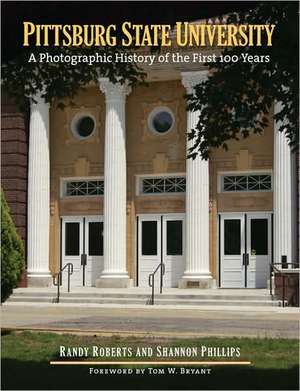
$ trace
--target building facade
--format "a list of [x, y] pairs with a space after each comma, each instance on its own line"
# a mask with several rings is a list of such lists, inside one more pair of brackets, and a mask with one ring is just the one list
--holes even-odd
[[279, 125], [273, 122], [273, 112], [280, 109], [279, 103], [274, 104], [274, 111], [270, 113], [269, 125], [262, 134], [229, 143], [229, 150], [214, 149], [207, 161], [198, 156], [195, 160], [187, 159], [187, 132], [196, 125], [199, 113], [186, 110], [185, 94], [193, 92], [194, 86], [207, 77], [207, 69], [187, 67], [179, 69], [162, 69], [154, 66], [148, 74], [148, 86], [141, 85], [131, 88], [124, 84], [113, 84], [106, 78], [99, 78], [99, 84], [89, 86], [62, 110], [46, 103], [41, 96], [35, 96], [30, 108], [28, 148], [24, 148], [24, 168], [27, 173], [23, 204], [27, 206], [27, 234], [22, 235], [27, 244], [27, 282], [29, 286], [47, 286], [52, 284], [52, 276], [69, 263], [73, 263], [72, 285], [120, 288], [134, 286], [147, 287], [149, 275], [162, 263], [165, 267], [164, 286], [184, 288], [265, 288], [268, 282], [270, 262], [296, 261], [296, 159], [287, 143], [285, 136], [277, 131]]

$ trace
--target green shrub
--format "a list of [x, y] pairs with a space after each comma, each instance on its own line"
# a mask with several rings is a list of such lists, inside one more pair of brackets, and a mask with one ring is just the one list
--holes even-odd
[[5, 199], [3, 191], [1, 189], [1, 302], [7, 299], [12, 292], [13, 288], [17, 287], [19, 281], [24, 268], [24, 248], [23, 243], [16, 230], [15, 226], [11, 217], [9, 208]]

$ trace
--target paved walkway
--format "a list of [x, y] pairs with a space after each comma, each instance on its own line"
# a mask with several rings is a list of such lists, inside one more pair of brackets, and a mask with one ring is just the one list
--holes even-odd
[[232, 310], [221, 311], [217, 308], [209, 310], [205, 309], [189, 309], [157, 307], [131, 308], [113, 308], [80, 306], [76, 307], [70, 307], [59, 304], [26, 306], [14, 304], [2, 306], [2, 328], [39, 329], [65, 332], [90, 333], [104, 335], [131, 335], [140, 336], [149, 335], [165, 337], [235, 336], [246, 337], [299, 338], [299, 309], [289, 308], [284, 309], [275, 308], [271, 310], [258, 311], [254, 309], [250, 310], [243, 308]]

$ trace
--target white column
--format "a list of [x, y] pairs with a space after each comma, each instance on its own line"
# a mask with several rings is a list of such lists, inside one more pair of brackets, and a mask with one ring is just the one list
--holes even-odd
[[[213, 286], [213, 281], [209, 267], [209, 163], [198, 155], [195, 160], [187, 159], [186, 166], [186, 262], [185, 271], [183, 276], [179, 283], [180, 288], [198, 287], [201, 288], [209, 288]], [[207, 77], [207, 71], [200, 71], [196, 72], [182, 72], [182, 82], [188, 94], [192, 94], [194, 90], [194, 86], [198, 84]], [[187, 133], [197, 126], [199, 111], [187, 111]], [[187, 149], [192, 145], [193, 141], [187, 141]]]
[[28, 247], [27, 262], [28, 286], [48, 286], [51, 282], [51, 276], [49, 270], [49, 220], [50, 212], [49, 208], [50, 186], [50, 169], [49, 146], [49, 106], [40, 95], [36, 95], [31, 102], [31, 108], [29, 134], [29, 150], [28, 173], [28, 237], [27, 241]]
[[126, 95], [130, 93], [130, 89], [127, 85], [118, 83], [114, 84], [107, 78], [99, 78], [100, 90], [105, 94], [106, 102], [105, 139], [104, 186], [104, 269], [96, 283], [96, 287], [128, 287], [130, 281], [128, 275], [126, 265], [126, 157], [125, 109]]
[[[295, 166], [293, 160], [295, 157], [291, 150], [286, 137], [284, 133], [279, 131], [278, 130], [282, 123], [274, 121], [274, 187], [273, 191], [274, 211], [274, 262], [281, 262], [282, 256], [286, 256], [288, 262], [296, 261], [291, 257], [295, 256], [295, 250], [292, 246], [296, 246], [294, 233], [295, 225], [294, 218], [297, 211], [292, 209], [295, 205], [295, 195], [294, 193], [296, 189], [294, 185], [295, 178], [293, 178]], [[276, 102], [274, 109], [275, 114], [281, 110], [282, 106], [280, 102]]]

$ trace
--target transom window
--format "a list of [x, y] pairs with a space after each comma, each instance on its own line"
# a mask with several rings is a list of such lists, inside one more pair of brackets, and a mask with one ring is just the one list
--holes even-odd
[[175, 177], [157, 177], [143, 178], [141, 181], [141, 190], [142, 194], [147, 194], [168, 193], [185, 193], [186, 189], [186, 181], [185, 177], [181, 176], [177, 176]]
[[87, 181], [69, 181], [65, 183], [65, 196], [86, 196], [103, 195], [104, 193], [104, 181], [102, 180], [89, 180]]
[[222, 177], [222, 191], [227, 192], [254, 191], [268, 191], [272, 190], [272, 179], [271, 175], [265, 174], [260, 175], [227, 175]]

